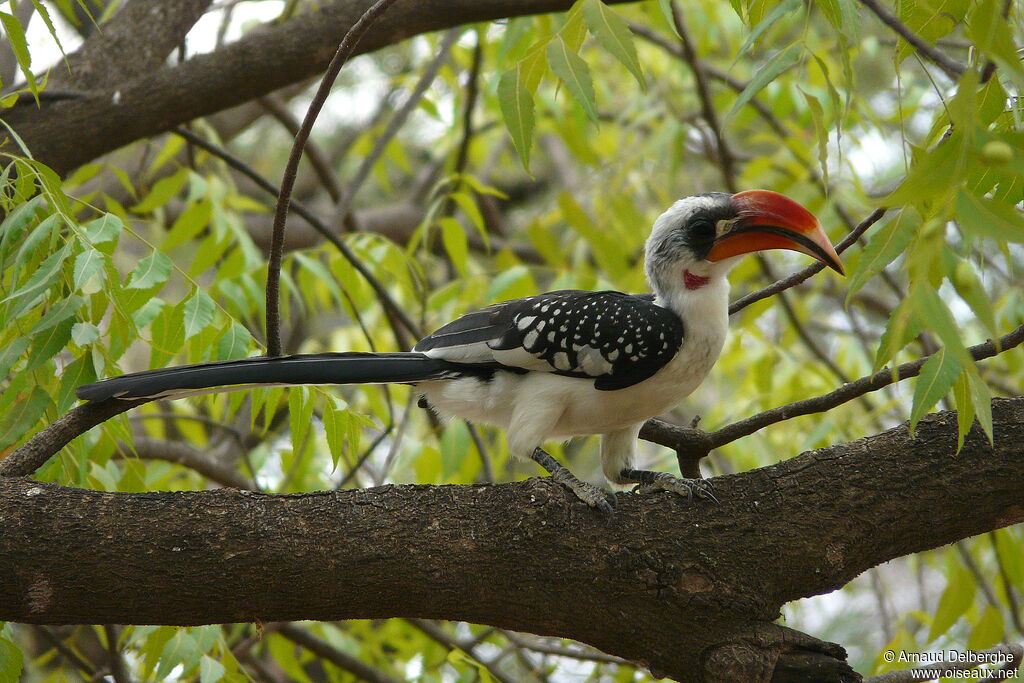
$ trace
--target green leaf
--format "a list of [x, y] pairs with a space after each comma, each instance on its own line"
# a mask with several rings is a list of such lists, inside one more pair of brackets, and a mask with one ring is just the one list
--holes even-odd
[[15, 263], [24, 263], [29, 261], [36, 256], [45, 241], [62, 225], [61, 218], [58, 214], [52, 214], [45, 218], [26, 236], [14, 257]]
[[585, 61], [578, 56], [561, 38], [556, 36], [548, 45], [547, 51], [550, 68], [561, 81], [565, 84], [566, 88], [592, 121], [597, 121], [598, 114], [594, 89], [589, 69]]
[[218, 683], [227, 671], [222, 663], [205, 654], [201, 659], [200, 664], [200, 683]]
[[967, 610], [973, 603], [976, 585], [973, 575], [963, 569], [959, 569], [949, 577], [947, 586], [941, 597], [931, 624], [928, 640], [931, 641], [947, 632]]
[[23, 656], [21, 650], [12, 642], [6, 638], [0, 638], [0, 680], [7, 681], [17, 681], [20, 679], [23, 667]]
[[155, 250], [151, 255], [141, 260], [132, 272], [126, 289], [147, 289], [163, 283], [168, 279], [173, 265], [171, 259], [161, 252]]
[[61, 272], [61, 268], [70, 251], [70, 244], [66, 244], [61, 250], [52, 254], [43, 261], [24, 285], [12, 294], [4, 299], [5, 302], [15, 299], [21, 299], [26, 302], [31, 301], [49, 289], [58, 278]]
[[950, 137], [930, 151], [923, 151], [916, 155], [912, 167], [904, 180], [892, 193], [876, 202], [879, 206], [897, 207], [908, 204], [919, 206], [941, 198], [950, 187], [962, 179], [967, 161], [967, 149], [963, 135], [955, 131]]
[[911, 286], [910, 297], [920, 319], [926, 322], [928, 328], [936, 334], [950, 353], [954, 354], [960, 365], [973, 367], [974, 361], [967, 351], [964, 345], [955, 321], [948, 308], [936, 291], [927, 284], [918, 282]]
[[866, 246], [848, 286], [846, 298], [847, 307], [856, 293], [871, 279], [880, 273], [890, 263], [904, 252], [916, 233], [920, 220], [912, 210], [904, 209], [877, 228]]
[[216, 360], [226, 360], [242, 358], [246, 356], [253, 338], [246, 328], [236, 321], [231, 321], [225, 328], [218, 340], [216, 355]]
[[967, 34], [979, 50], [987, 56], [1004, 72], [1011, 76], [1019, 87], [1024, 86], [1024, 68], [1019, 57], [1011, 28], [1011, 23], [1002, 17], [1002, 0], [983, 0], [976, 5], [967, 22]]
[[22, 439], [26, 434], [40, 419], [52, 403], [47, 391], [35, 385], [27, 397], [20, 397], [9, 407], [0, 423], [0, 448], [4, 448]]
[[961, 190], [957, 196], [955, 207], [956, 213], [964, 229], [977, 235], [994, 239], [1000, 242], [1007, 241], [1024, 244], [1024, 215], [1013, 206], [994, 200], [979, 197], [965, 190]]
[[26, 80], [28, 87], [35, 96], [39, 93], [39, 87], [31, 68], [31, 58], [25, 33], [23, 28], [16, 17], [5, 12], [0, 12], [0, 23], [2, 23], [8, 44], [14, 53], [17, 62]]
[[71, 329], [71, 339], [80, 346], [84, 346], [97, 340], [100, 336], [100, 331], [96, 326], [91, 323], [85, 322], [76, 322]]
[[204, 228], [208, 225], [212, 217], [213, 205], [210, 200], [203, 200], [189, 205], [177, 218], [168, 232], [161, 246], [161, 250], [168, 251], [187, 242], [193, 238]]
[[211, 324], [213, 320], [215, 306], [213, 301], [205, 291], [197, 289], [191, 298], [187, 300], [184, 306], [184, 321], [185, 329], [184, 336], [185, 340], [190, 339]]
[[991, 394], [987, 384], [981, 377], [976, 367], [973, 363], [966, 369], [969, 391], [976, 418], [991, 445], [994, 441], [994, 428], [991, 407]]
[[70, 319], [65, 319], [60, 323], [32, 337], [25, 373], [33, 370], [60, 352], [71, 338], [71, 332], [75, 322]]
[[[739, 49], [733, 62], [734, 65], [740, 58], [748, 53], [765, 31], [781, 18], [784, 16], [792, 13], [799, 8], [801, 4], [801, 0], [783, 0], [774, 7], [749, 33]], [[673, 26], [675, 22], [671, 22]]]
[[30, 341], [27, 337], [18, 337], [5, 346], [0, 351], [0, 378], [6, 377], [11, 369], [28, 348]]
[[461, 224], [453, 218], [445, 217], [438, 221], [442, 234], [442, 241], [446, 251], [451, 259], [452, 263], [464, 278], [468, 272], [468, 248], [465, 232]]
[[757, 94], [780, 75], [798, 62], [803, 50], [802, 45], [794, 44], [776, 54], [759, 70], [740, 94], [726, 116], [727, 120], [732, 117]]
[[346, 419], [345, 411], [339, 407], [337, 399], [333, 396], [328, 398], [323, 414], [325, 434], [332, 460], [333, 466], [336, 470], [344, 452], [344, 426]]
[[895, 358], [896, 354], [923, 331], [923, 325], [920, 317], [914, 307], [912, 299], [906, 297], [897, 306], [890, 317], [880, 340], [875, 359], [873, 369], [876, 372]]
[[957, 412], [958, 436], [957, 454], [961, 451], [966, 435], [970, 430], [975, 418], [975, 412], [973, 402], [971, 398], [968, 374], [963, 372], [954, 385], [953, 392]]
[[289, 409], [290, 427], [293, 453], [298, 454], [302, 449], [311, 424], [313, 409], [313, 403], [310, 390], [307, 386], [291, 387], [289, 394]]
[[618, 14], [599, 0], [583, 0], [582, 13], [588, 28], [602, 46], [624, 65], [632, 74], [642, 89], [646, 90], [645, 78], [627, 22]]
[[501, 76], [497, 90], [499, 102], [506, 125], [525, 169], [529, 172], [529, 157], [534, 128], [534, 106], [533, 95], [525, 86], [525, 76], [523, 72], [523, 66], [519, 65]]
[[919, 420], [941, 399], [946, 396], [962, 372], [962, 367], [952, 354], [941, 348], [926, 361], [916, 382], [909, 427], [912, 436]]
[[827, 186], [829, 184], [828, 163], [828, 152], [829, 130], [825, 123], [824, 110], [818, 98], [810, 94], [805, 92], [801, 89], [809, 108], [814, 126], [817, 140], [819, 166], [821, 170], [823, 184]]
[[159, 367], [164, 365], [181, 350], [184, 342], [183, 306], [180, 304], [175, 306], [165, 306], [150, 324], [151, 347], [150, 362], [150, 367]]
[[17, 244], [23, 232], [36, 217], [43, 199], [42, 195], [38, 195], [18, 206], [6, 216], [0, 226], [0, 260], [6, 258], [6, 254]]
[[73, 284], [75, 289], [87, 294], [91, 294], [100, 290], [105, 279], [105, 254], [96, 249], [87, 247], [76, 256], [73, 271]]
[[116, 241], [125, 228], [123, 221], [116, 215], [109, 213], [91, 221], [83, 226], [86, 239], [93, 245]]
[[172, 175], [162, 178], [155, 183], [148, 195], [131, 209], [134, 213], [149, 213], [162, 206], [179, 193], [187, 180], [189, 175], [189, 169], [183, 168]]
[[51, 307], [43, 317], [36, 324], [28, 334], [33, 336], [75, 315], [78, 310], [84, 303], [84, 299], [78, 295], [73, 295]]

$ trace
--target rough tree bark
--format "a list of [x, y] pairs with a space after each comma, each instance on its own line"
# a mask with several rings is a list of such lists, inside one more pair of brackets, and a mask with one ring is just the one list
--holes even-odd
[[[84, 80], [80, 86], [72, 73], [63, 85], [86, 90], [96, 83], [101, 85], [78, 99], [47, 101], [39, 107], [27, 100], [5, 114], [5, 120], [17, 132], [36, 158], [62, 174], [131, 142], [161, 133], [179, 124], [241, 104], [322, 72], [344, 34], [372, 2], [368, 0], [337, 0], [281, 23], [255, 30], [239, 40], [209, 54], [198, 55], [181, 64], [158, 69], [128, 81], [112, 84], [105, 78]], [[419, 0], [395, 4], [370, 30], [357, 47], [355, 54], [370, 52], [420, 34], [480, 21], [567, 10], [573, 0]], [[135, 4], [147, 4], [146, 0], [136, 0], [121, 11], [126, 12]], [[633, 0], [607, 0], [612, 4]], [[89, 40], [100, 40], [98, 31]]]
[[846, 665], [842, 648], [774, 624], [784, 602], [835, 590], [872, 565], [1024, 521], [1024, 399], [995, 400], [996, 446], [975, 429], [957, 456], [955, 413], [940, 413], [923, 419], [914, 439], [903, 426], [850, 443], [810, 452], [775, 465], [714, 480], [723, 504], [689, 503], [669, 495], [620, 495], [616, 516], [605, 520], [549, 480], [475, 486], [389, 486], [376, 489], [296, 495], [266, 495], [232, 490], [130, 494], [85, 491], [16, 478], [0, 479], [0, 620], [40, 623], [129, 623], [192, 624], [261, 620], [420, 617], [463, 620], [540, 634], [570, 637], [650, 667], [653, 672], [688, 681], [859, 681]]

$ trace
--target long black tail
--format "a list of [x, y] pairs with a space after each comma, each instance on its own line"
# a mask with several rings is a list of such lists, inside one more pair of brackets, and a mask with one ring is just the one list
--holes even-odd
[[418, 353], [377, 353], [346, 352], [340, 353], [307, 354], [273, 358], [259, 357], [182, 366], [138, 372], [77, 387], [76, 394], [78, 398], [93, 401], [115, 398], [126, 399], [163, 397], [174, 398], [203, 393], [223, 387], [225, 392], [238, 385], [269, 385], [399, 383], [445, 378], [459, 369], [458, 365]]

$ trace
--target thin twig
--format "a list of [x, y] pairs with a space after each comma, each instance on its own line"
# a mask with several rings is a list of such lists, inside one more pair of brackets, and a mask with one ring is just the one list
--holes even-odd
[[285, 227], [299, 163], [314, 123], [323, 106], [340, 71], [351, 55], [359, 41], [373, 23], [396, 0], [378, 0], [349, 29], [331, 60], [297, 134], [282, 178], [271, 240], [266, 291], [267, 356], [280, 356], [282, 352], [280, 329], [279, 301], [280, 297], [280, 273], [283, 256]]
[[454, 28], [445, 33], [437, 54], [425, 70], [413, 90], [399, 109], [395, 112], [384, 131], [376, 140], [371, 152], [364, 158], [337, 205], [336, 214], [339, 223], [344, 224], [348, 219], [354, 197], [371, 172], [373, 167], [384, 152], [388, 144], [399, 131], [435, 79], [440, 69], [448, 59], [450, 50], [461, 34], [461, 28]]
[[[762, 289], [744, 296], [731, 304], [728, 311], [731, 315], [756, 302], [774, 295], [802, 283], [825, 268], [824, 264], [816, 262], [805, 268]], [[883, 217], [886, 209], [877, 209], [866, 218], [835, 247], [837, 253], [841, 253], [854, 244], [867, 229]]]
[[512, 679], [497, 669], [493, 662], [486, 662], [480, 658], [474, 645], [461, 642], [453, 636], [449, 635], [445, 630], [432, 621], [423, 619], [408, 619], [407, 621], [426, 635], [448, 649], [461, 651], [485, 667], [493, 678], [502, 683], [512, 683]]
[[735, 165], [735, 158], [725, 137], [714, 106], [706, 72], [704, 65], [697, 55], [693, 42], [678, 4], [673, 0], [670, 3], [673, 22], [680, 39], [683, 57], [690, 67], [694, 75], [702, 112], [702, 116], [714, 135], [718, 159], [727, 189], [732, 193], [737, 193]]
[[107, 624], [103, 626], [105, 635], [107, 640], [107, 646], [111, 676], [116, 683], [131, 683], [122, 654], [118, 647], [119, 632], [116, 626]]
[[[319, 146], [312, 141], [307, 141], [304, 153], [317, 175], [324, 188], [333, 201], [338, 202], [342, 194], [340, 183], [329, 159]], [[273, 94], [257, 98], [257, 102], [293, 136], [297, 135], [301, 124], [281, 99]]]
[[911, 30], [887, 9], [883, 7], [875, 0], [860, 0], [860, 2], [870, 10], [885, 24], [891, 28], [910, 44], [924, 57], [936, 65], [952, 80], [957, 80], [967, 67], [954, 60], [930, 44]]
[[360, 679], [374, 683], [398, 683], [398, 681], [385, 673], [368, 665], [295, 624], [287, 623], [278, 627], [278, 633], [282, 636], [308, 650], [317, 656], [354, 675]]
[[[917, 376], [930, 356], [900, 365], [895, 371], [886, 368], [872, 375], [863, 377], [826, 394], [798, 401], [766, 411], [726, 426], [707, 435], [713, 447], [719, 447], [755, 432], [766, 426], [798, 416], [823, 412], [863, 395], [904, 379]], [[1016, 347], [1024, 343], [1024, 324], [999, 339], [998, 345], [991, 340], [971, 347], [967, 350], [975, 361], [986, 359]]]
[[[361, 261], [347, 244], [318, 217], [313, 211], [297, 200], [290, 199], [290, 208], [335, 247], [350, 264], [368, 283], [387, 310], [399, 321], [408, 333], [418, 338], [422, 335], [417, 325], [395, 300], [383, 285]], [[183, 128], [176, 128], [172, 131], [225, 161], [228, 165], [252, 180], [257, 186], [271, 194], [277, 195], [278, 191], [273, 185], [250, 166], [226, 150]], [[395, 334], [399, 341], [399, 346], [404, 347], [407, 336], [401, 329], [394, 329]]]

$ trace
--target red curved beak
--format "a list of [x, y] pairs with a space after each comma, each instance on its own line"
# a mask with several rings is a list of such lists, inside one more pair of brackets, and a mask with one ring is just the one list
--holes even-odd
[[708, 260], [715, 261], [752, 252], [770, 249], [785, 249], [797, 251], [813, 257], [844, 276], [844, 269], [838, 255], [814, 215], [797, 202], [781, 194], [765, 190], [750, 190], [735, 194], [732, 198], [739, 209], [740, 215], [731, 228], [717, 238], [708, 255]]

